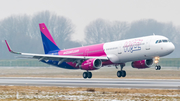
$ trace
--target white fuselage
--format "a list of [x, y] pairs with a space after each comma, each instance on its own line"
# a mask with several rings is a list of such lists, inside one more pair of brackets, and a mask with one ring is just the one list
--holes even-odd
[[[147, 59], [152, 59], [157, 56], [161, 57], [169, 54], [175, 49], [175, 46], [170, 42], [169, 41], [167, 37], [156, 35], [152, 35], [154, 36], [150, 36], [135, 38], [126, 40], [118, 41], [113, 42], [105, 43], [103, 47], [107, 56], [110, 60], [111, 62], [116, 63], [123, 63], [133, 61], [135, 61]], [[160, 43], [159, 41], [160, 39], [161, 41]], [[157, 42], [158, 39], [158, 43]]]

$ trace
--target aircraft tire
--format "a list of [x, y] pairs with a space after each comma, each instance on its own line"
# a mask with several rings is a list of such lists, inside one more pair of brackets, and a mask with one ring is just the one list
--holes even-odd
[[155, 66], [155, 69], [158, 70], [158, 66], [159, 65]]
[[158, 67], [158, 70], [162, 69], [161, 68], [160, 64]]
[[121, 77], [122, 74], [121, 71], [117, 71], [117, 77]]
[[122, 70], [124, 71], [121, 71], [121, 73], [122, 77], [126, 77], [126, 71]]
[[159, 64], [159, 69], [160, 71], [161, 67]]
[[88, 72], [84, 72], [83, 74], [83, 78], [86, 79], [88, 76]]
[[160, 70], [161, 68], [160, 64], [159, 66], [158, 64], [156, 67], [156, 70]]
[[87, 72], [88, 76], [88, 78], [92, 78], [92, 73], [91, 72]]

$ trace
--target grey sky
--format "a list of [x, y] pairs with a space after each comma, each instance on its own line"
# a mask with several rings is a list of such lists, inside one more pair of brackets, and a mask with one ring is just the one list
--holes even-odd
[[113, 21], [117, 20], [118, 21], [126, 21], [130, 23], [130, 22], [142, 19], [150, 19], [148, 18], [154, 19], [161, 22], [172, 22], [175, 26], [180, 26], [180, 0], [0, 0], [0, 20], [1, 20], [11, 15], [15, 15], [26, 14], [31, 15], [37, 13], [41, 11], [48, 10], [56, 13], [56, 14], [64, 16], [72, 20], [73, 24], [75, 24], [76, 28], [75, 27], [76, 32], [75, 39], [81, 38], [82, 39], [83, 38], [84, 28], [92, 21], [98, 18], [107, 19], [105, 20]]

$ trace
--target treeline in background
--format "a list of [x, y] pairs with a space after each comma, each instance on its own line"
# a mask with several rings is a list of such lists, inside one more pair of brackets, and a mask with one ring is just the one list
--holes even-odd
[[81, 34], [85, 34], [85, 39], [80, 39], [85, 41], [81, 42], [82, 41], [72, 41], [72, 36], [75, 32], [75, 27], [76, 27], [72, 22], [71, 20], [63, 16], [60, 16], [56, 14], [49, 11], [42, 11], [31, 16], [25, 15], [13, 15], [4, 19], [0, 21], [0, 59], [15, 59], [17, 55], [10, 54], [8, 51], [4, 41], [6, 39], [14, 51], [17, 51], [29, 53], [44, 53], [43, 47], [41, 39], [39, 27], [39, 23], [45, 23], [57, 44], [61, 49], [64, 49], [76, 47], [81, 47], [82, 43], [84, 45], [88, 45], [101, 43], [132, 38], [145, 36], [152, 35], [153, 33], [157, 35], [162, 35], [167, 37], [174, 43], [176, 48], [174, 52], [170, 55], [166, 56], [169, 58], [179, 58], [180, 44], [179, 42], [180, 38], [180, 27], [174, 26], [171, 22], [169, 23], [164, 23], [151, 19], [146, 19], [135, 21], [131, 23], [124, 22], [118, 21], [111, 21], [105, 20], [100, 18], [93, 21], [86, 26], [83, 33]]

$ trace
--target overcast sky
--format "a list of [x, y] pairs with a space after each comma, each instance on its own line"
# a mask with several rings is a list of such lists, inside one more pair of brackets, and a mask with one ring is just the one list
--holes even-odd
[[39, 12], [42, 11], [48, 10], [53, 12], [59, 15], [69, 18], [73, 23], [76, 27], [75, 29], [76, 33], [76, 40], [78, 37], [83, 38], [82, 33], [84, 33], [84, 29], [90, 22], [99, 18], [105, 19], [111, 21], [125, 21], [129, 22], [129, 23], [137, 20], [146, 19], [154, 19], [160, 22], [172, 22], [175, 26], [180, 26], [180, 0], [0, 0], [0, 20], [1, 20], [9, 16], [14, 15], [26, 14], [31, 15]]

